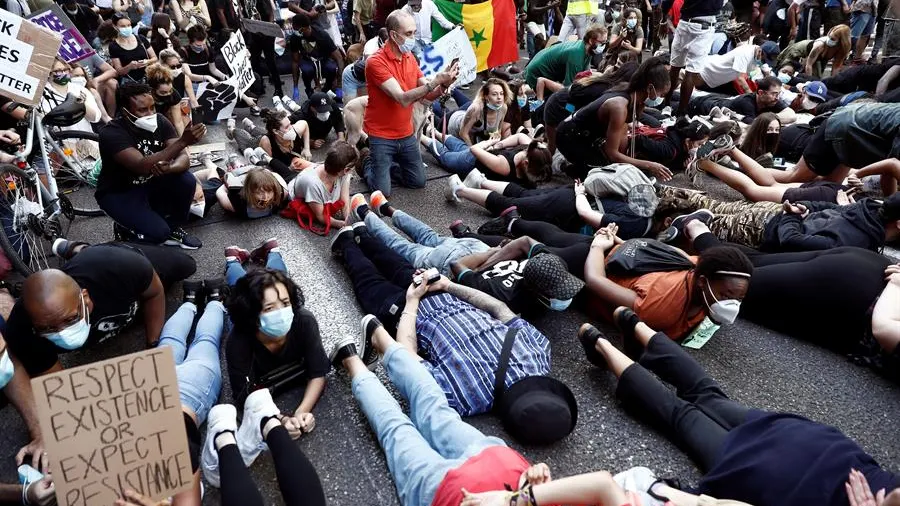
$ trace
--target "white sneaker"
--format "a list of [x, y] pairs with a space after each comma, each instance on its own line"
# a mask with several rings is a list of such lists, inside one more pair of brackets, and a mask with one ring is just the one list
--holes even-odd
[[272, 158], [260, 147], [256, 147], [253, 152], [258, 159], [260, 163], [257, 164], [268, 165]]
[[286, 95], [280, 99], [284, 105], [289, 111], [293, 112], [297, 112], [301, 110], [301, 107], [293, 99]]
[[486, 175], [477, 169], [472, 169], [467, 175], [464, 181], [463, 180], [463, 185], [469, 188], [478, 189], [482, 189], [482, 184], [486, 179]]
[[463, 183], [458, 175], [454, 174], [448, 178], [448, 187], [446, 193], [446, 197], [448, 202], [460, 202], [457, 192], [464, 187]]
[[216, 488], [220, 488], [219, 459], [215, 444], [216, 436], [221, 433], [227, 431], [237, 432], [236, 409], [232, 404], [220, 404], [213, 407], [210, 411], [207, 418], [208, 424], [207, 433], [207, 437], [202, 450], [201, 457], [201, 463], [202, 473], [207, 482]]
[[257, 165], [259, 161], [259, 157], [255, 155], [257, 154], [253, 148], [246, 148], [243, 153], [244, 157], [253, 165]]
[[249, 118], [244, 118], [241, 123], [244, 128], [244, 129], [249, 130], [248, 131], [253, 129], [255, 125], [253, 121]]
[[269, 389], [262, 389], [253, 392], [246, 398], [241, 425], [236, 434], [237, 444], [246, 466], [250, 466], [266, 446], [263, 441], [260, 424], [263, 418], [279, 415], [279, 410], [273, 401]]

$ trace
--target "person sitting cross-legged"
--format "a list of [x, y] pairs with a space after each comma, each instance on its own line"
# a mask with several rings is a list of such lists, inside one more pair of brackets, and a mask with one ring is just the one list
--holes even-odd
[[[512, 313], [506, 305], [483, 292], [451, 282], [445, 276], [432, 283], [410, 284], [417, 272], [412, 266], [369, 234], [364, 226], [343, 229], [333, 240], [332, 251], [344, 261], [362, 309], [373, 314], [363, 319], [364, 348], [360, 350], [367, 364], [373, 365], [377, 357], [369, 351], [372, 339], [391, 339], [382, 328], [382, 320], [388, 328], [396, 328], [397, 340], [414, 361], [425, 360], [415, 357], [419, 350], [429, 359], [421, 363], [440, 387], [441, 395], [455, 411], [464, 416], [486, 413], [493, 409], [503, 420], [508, 432], [523, 442], [547, 443], [562, 439], [574, 426], [577, 415], [574, 399], [565, 385], [547, 376], [550, 370], [550, 348], [548, 339], [528, 322]], [[391, 349], [382, 342], [375, 347], [385, 354], [386, 367], [392, 371]], [[505, 373], [500, 372], [502, 350], [510, 342], [511, 347]], [[520, 408], [530, 404], [527, 417]]]

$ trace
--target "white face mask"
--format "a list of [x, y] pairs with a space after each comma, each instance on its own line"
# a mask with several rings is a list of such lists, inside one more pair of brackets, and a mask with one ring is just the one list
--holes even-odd
[[804, 97], [802, 101], [801, 106], [804, 110], [814, 110], [817, 106], [818, 104], [814, 101], [813, 101], [808, 97]]
[[158, 127], [158, 118], [156, 113], [143, 117], [136, 117], [129, 111], [126, 108], [125, 111], [130, 118], [131, 116], [131, 122], [138, 128], [154, 134]]
[[189, 210], [189, 213], [202, 218], [205, 212], [205, 201], [199, 201], [201, 202], [196, 202], [192, 204]]
[[86, 341], [90, 332], [90, 326], [88, 322], [88, 315], [85, 300], [82, 292], [81, 299], [83, 318], [74, 324], [57, 332], [42, 335], [57, 346], [67, 350], [73, 350], [81, 347]]
[[87, 79], [84, 77], [80, 76], [76, 76], [71, 78], [70, 83], [78, 85], [84, 87], [87, 83]]
[[0, 388], [4, 388], [11, 380], [14, 374], [14, 366], [9, 356], [8, 350], [5, 350], [0, 358]]
[[297, 135], [295, 130], [292, 125], [286, 132], [278, 132], [279, 136], [283, 139], [287, 141], [291, 141], [295, 140]]
[[319, 121], [324, 122], [328, 121], [330, 117], [330, 112], [326, 112], [322, 113], [316, 113], [316, 117]]
[[[728, 325], [733, 324], [737, 317], [740, 309], [741, 301], [734, 299], [726, 299], [719, 301], [714, 295], [710, 286], [707, 280], [707, 288], [702, 291], [704, 301], [708, 308], [709, 312], [709, 317], [716, 323], [720, 325]], [[708, 288], [711, 298], [715, 301], [711, 306], [708, 302], [706, 294]]]

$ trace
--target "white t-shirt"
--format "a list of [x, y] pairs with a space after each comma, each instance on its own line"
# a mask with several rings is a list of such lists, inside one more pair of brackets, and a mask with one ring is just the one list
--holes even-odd
[[749, 73], [751, 67], [755, 66], [755, 57], [758, 46], [754, 45], [746, 45], [737, 48], [723, 55], [713, 55], [706, 57], [701, 66], [700, 75], [704, 82], [710, 87], [714, 88], [725, 84], [735, 79], [741, 74]]
[[370, 39], [364, 44], [363, 51], [363, 56], [369, 56], [373, 54], [379, 50], [382, 44], [378, 36], [377, 35]]

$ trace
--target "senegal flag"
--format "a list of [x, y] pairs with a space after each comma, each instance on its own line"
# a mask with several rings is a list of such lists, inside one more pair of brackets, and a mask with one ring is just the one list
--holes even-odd
[[[434, 0], [439, 10], [451, 23], [463, 25], [473, 47], [477, 61], [477, 70], [481, 71], [518, 60], [516, 12], [513, 0], [490, 0], [475, 4], [462, 4], [447, 0]], [[432, 21], [433, 40], [437, 40], [447, 32], [440, 25]]]

